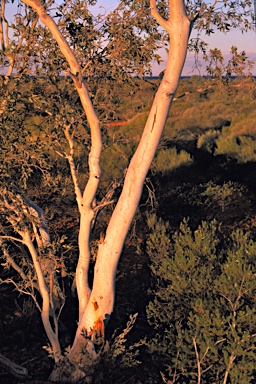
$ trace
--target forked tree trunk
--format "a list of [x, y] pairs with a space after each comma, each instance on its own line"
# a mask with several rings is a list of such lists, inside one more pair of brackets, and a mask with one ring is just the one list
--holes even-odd
[[157, 148], [179, 80], [186, 56], [187, 48], [191, 25], [185, 10], [184, 0], [169, 0], [170, 16], [168, 20], [164, 20], [157, 11], [156, 0], [150, 0], [152, 15], [170, 36], [170, 49], [165, 73], [156, 95], [150, 112], [138, 147], [130, 163], [125, 179], [123, 189], [108, 226], [105, 238], [100, 240], [95, 268], [93, 285], [91, 293], [88, 285], [89, 241], [91, 225], [93, 218], [92, 204], [98, 185], [100, 175], [99, 160], [101, 149], [101, 143], [99, 125], [85, 86], [82, 80], [81, 69], [73, 53], [51, 17], [46, 13], [39, 0], [22, 0], [35, 9], [43, 23], [49, 28], [59, 45], [60, 49], [70, 65], [71, 75], [85, 111], [91, 129], [92, 143], [90, 157], [90, 175], [88, 183], [83, 194], [80, 191], [72, 164], [72, 160], [70, 157], [70, 166], [73, 178], [78, 205], [81, 217], [79, 239], [80, 254], [76, 274], [79, 304], [79, 322], [74, 342], [69, 355], [56, 366], [50, 378], [52, 381], [67, 382], [74, 382], [87, 378], [89, 383], [93, 375], [93, 371], [99, 357], [94, 348], [95, 344], [104, 340], [104, 329], [113, 310], [114, 303], [116, 270], [125, 239], [138, 206], [145, 178]]
[[113, 310], [115, 291], [115, 279], [116, 269], [125, 239], [130, 226], [139, 203], [145, 178], [157, 148], [179, 80], [186, 56], [188, 39], [190, 34], [191, 24], [186, 14], [183, 0], [169, 0], [170, 12], [170, 16], [169, 20], [164, 20], [157, 11], [156, 7], [155, 0], [151, 0], [151, 4], [152, 14], [156, 19], [166, 30], [170, 37], [171, 44], [165, 73], [156, 95], [150, 112], [138, 147], [132, 159], [128, 168], [122, 192], [111, 218], [107, 229], [105, 238], [99, 245], [94, 274], [94, 279], [93, 286], [89, 302], [77, 330], [76, 337], [70, 355], [71, 361], [84, 341], [83, 332], [89, 335], [99, 331], [102, 321], [106, 324]]

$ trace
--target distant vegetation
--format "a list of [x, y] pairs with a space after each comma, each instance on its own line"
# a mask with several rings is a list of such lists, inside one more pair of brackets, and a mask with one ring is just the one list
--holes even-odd
[[[223, 155], [229, 158], [235, 159], [240, 163], [255, 161], [256, 157], [256, 96], [256, 79], [233, 79], [225, 86], [215, 79], [208, 79], [197, 76], [193, 76], [181, 80], [174, 103], [170, 112], [156, 158], [153, 164], [153, 169], [158, 172], [165, 172], [174, 168], [178, 165], [189, 165], [193, 160], [193, 152], [195, 147], [215, 155]], [[144, 82], [137, 79], [137, 92], [131, 97], [127, 96], [124, 89], [116, 113], [120, 120], [127, 121], [127, 125], [113, 128], [113, 130], [108, 129], [108, 134], [116, 139], [120, 137], [125, 138], [131, 142], [137, 143], [147, 117], [147, 112], [159, 80], [148, 80]]]

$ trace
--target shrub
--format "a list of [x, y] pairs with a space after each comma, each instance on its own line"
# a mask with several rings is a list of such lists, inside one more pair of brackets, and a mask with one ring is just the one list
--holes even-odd
[[204, 203], [208, 208], [214, 207], [220, 207], [222, 212], [229, 206], [233, 203], [235, 199], [244, 199], [246, 190], [243, 186], [231, 181], [227, 182], [222, 185], [217, 185], [212, 182], [208, 182], [205, 186], [205, 191], [201, 195], [205, 198]]
[[169, 148], [171, 149], [160, 150], [158, 153], [154, 162], [154, 168], [157, 172], [166, 173], [171, 171], [184, 165], [190, 165], [193, 161], [191, 155], [184, 150], [182, 150], [179, 152], [174, 148]]
[[215, 130], [209, 130], [204, 134], [199, 137], [197, 142], [197, 146], [199, 149], [203, 149], [211, 153], [212, 153], [215, 146], [215, 142], [219, 135], [219, 132]]
[[[164, 252], [161, 258], [154, 259], [151, 268], [157, 285], [154, 291], [154, 298], [149, 304], [147, 310], [148, 319], [155, 329], [155, 335], [147, 343], [148, 349], [163, 370], [165, 365], [166, 372], [162, 376], [166, 382], [179, 383], [253, 383], [255, 376], [255, 351], [256, 313], [255, 302], [256, 282], [255, 278], [256, 264], [256, 243], [250, 239], [249, 234], [238, 231], [232, 233], [229, 239], [221, 239], [216, 221], [209, 223], [204, 222], [193, 232], [188, 225], [188, 221], [184, 220], [169, 247], [169, 253]], [[158, 252], [159, 238], [155, 234], [147, 245], [149, 253]], [[154, 245], [153, 238], [157, 239]]]
[[245, 163], [251, 161], [256, 161], [256, 139], [246, 136], [231, 137], [219, 136], [216, 142], [217, 147], [215, 151], [215, 155], [225, 155], [232, 158], [236, 159], [240, 163]]

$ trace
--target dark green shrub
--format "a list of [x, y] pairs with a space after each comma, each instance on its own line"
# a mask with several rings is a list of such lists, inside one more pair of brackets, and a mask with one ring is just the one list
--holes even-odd
[[229, 206], [229, 209], [231, 208], [230, 206], [233, 202], [234, 205], [234, 200], [237, 199], [239, 200], [240, 198], [244, 199], [246, 194], [246, 188], [241, 185], [237, 183], [229, 181], [229, 182], [218, 185], [212, 182], [208, 182], [205, 186], [205, 191], [201, 195], [205, 198], [204, 203], [208, 208], [220, 207], [222, 212]]
[[[208, 224], [204, 222], [193, 232], [188, 225], [187, 221], [183, 221], [178, 232], [173, 237], [172, 243], [168, 242], [168, 232], [164, 231], [162, 221], [158, 235], [154, 232], [147, 244], [148, 254], [159, 253], [159, 237], [163, 237], [161, 243], [166, 242], [166, 249], [162, 253], [162, 257], [152, 258], [152, 271], [156, 284], [154, 292], [154, 298], [149, 304], [147, 310], [148, 319], [155, 329], [155, 335], [147, 343], [148, 349], [158, 363], [161, 370], [166, 369], [164, 376], [165, 382], [176, 383], [230, 383], [235, 384], [255, 382], [255, 354], [256, 312], [255, 304], [256, 282], [255, 278], [256, 266], [256, 243], [250, 239], [249, 235], [238, 230], [231, 235], [229, 239], [222, 240], [215, 221]], [[156, 222], [152, 229], [157, 230]]]

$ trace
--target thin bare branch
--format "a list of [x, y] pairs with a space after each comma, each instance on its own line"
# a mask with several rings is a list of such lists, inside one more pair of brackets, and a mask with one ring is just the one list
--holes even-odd
[[41, 315], [45, 330], [49, 340], [53, 349], [55, 361], [58, 362], [61, 357], [61, 350], [58, 339], [56, 335], [57, 329], [53, 332], [52, 326], [50, 322], [50, 301], [49, 292], [45, 280], [41, 266], [39, 261], [38, 254], [31, 239], [30, 235], [27, 231], [23, 231], [23, 237], [24, 241], [30, 253], [36, 273], [37, 277], [38, 284], [42, 299], [42, 308]]
[[9, 263], [16, 272], [18, 272], [18, 273], [25, 282], [27, 280], [27, 276], [24, 271], [14, 260], [9, 253], [7, 248], [5, 244], [0, 240], [0, 244], [3, 251], [3, 253], [6, 259], [7, 263]]
[[27, 368], [21, 366], [14, 363], [5, 357], [1, 354], [0, 355], [0, 366], [10, 373], [15, 377], [19, 379], [20, 380], [26, 380], [31, 378], [31, 377], [27, 369]]
[[[20, 190], [16, 187], [14, 185], [14, 190], [16, 191], [19, 198], [27, 204], [28, 210], [30, 214], [38, 219], [37, 224], [33, 223], [34, 233], [36, 237], [38, 246], [40, 248], [45, 246], [51, 243], [50, 235], [48, 227], [44, 213], [42, 208], [38, 206], [31, 200], [26, 196], [22, 194]], [[24, 212], [26, 213], [26, 207], [23, 207]], [[38, 230], [40, 234], [40, 238], [38, 235]]]
[[200, 384], [201, 382], [201, 365], [200, 358], [198, 350], [196, 341], [196, 337], [193, 337], [193, 343], [196, 357], [197, 365], [197, 383]]
[[15, 242], [19, 242], [23, 244], [25, 244], [23, 240], [21, 239], [16, 238], [12, 236], [5, 235], [1, 235], [0, 238], [1, 239], [7, 239]]
[[77, 174], [77, 171], [74, 160], [74, 142], [73, 138], [70, 134], [70, 125], [64, 125], [64, 133], [66, 138], [69, 145], [70, 151], [68, 156], [67, 154], [67, 158], [69, 165], [71, 174], [74, 186], [76, 196], [79, 209], [80, 211], [82, 200], [82, 195], [81, 190], [79, 186]]

